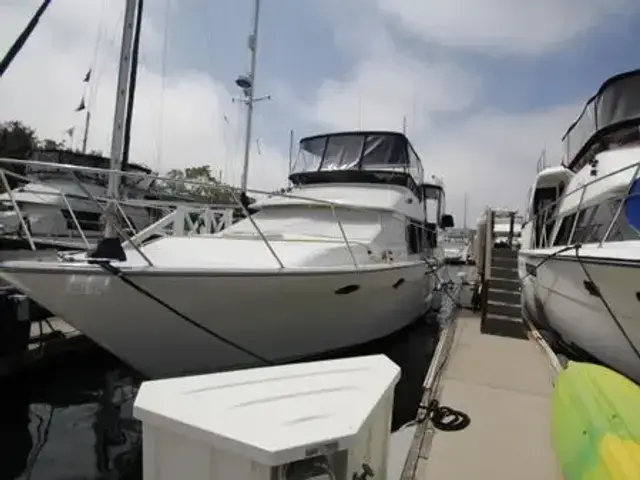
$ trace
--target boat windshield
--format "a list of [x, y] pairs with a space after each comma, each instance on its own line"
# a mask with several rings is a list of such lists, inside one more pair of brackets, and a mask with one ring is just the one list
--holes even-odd
[[423, 184], [422, 189], [423, 194], [427, 211], [427, 220], [434, 223], [438, 223], [443, 213], [444, 208], [443, 204], [444, 190], [439, 186], [435, 185]]
[[404, 135], [393, 133], [358, 133], [334, 134], [310, 137], [301, 140], [297, 160], [291, 173], [325, 172], [332, 171], [386, 171], [404, 173], [410, 175], [416, 183], [422, 180], [423, 174], [423, 167], [420, 159]]

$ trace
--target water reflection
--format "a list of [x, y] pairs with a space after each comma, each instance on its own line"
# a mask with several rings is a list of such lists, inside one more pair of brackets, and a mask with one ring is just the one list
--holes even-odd
[[0, 472], [3, 479], [66, 479], [139, 478], [139, 448], [141, 437], [140, 425], [131, 417], [132, 407], [139, 380], [133, 373], [108, 354], [97, 351], [89, 355], [68, 356], [45, 370], [35, 371], [28, 375], [3, 382], [2, 389], [4, 396], [0, 413], [3, 427], [0, 431], [0, 441], [5, 447], [0, 462]]

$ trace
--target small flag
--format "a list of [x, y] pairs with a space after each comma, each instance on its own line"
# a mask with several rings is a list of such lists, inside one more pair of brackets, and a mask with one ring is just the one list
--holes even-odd
[[73, 126], [65, 130], [65, 134], [69, 136], [70, 137], [72, 137], [75, 130], [75, 126]]
[[83, 96], [79, 105], [75, 110], [76, 112], [84, 110], [86, 107], [85, 100]]
[[93, 70], [89, 69], [86, 74], [84, 78], [83, 82], [86, 82], [85, 83], [90, 81], [92, 71]]

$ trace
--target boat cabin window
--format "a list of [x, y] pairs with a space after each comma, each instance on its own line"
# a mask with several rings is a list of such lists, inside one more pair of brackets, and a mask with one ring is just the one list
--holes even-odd
[[[363, 181], [397, 181], [409, 177], [414, 187], [423, 180], [423, 168], [420, 159], [405, 136], [399, 133], [387, 132], [357, 132], [322, 135], [301, 139], [298, 157], [293, 167], [291, 177], [293, 181], [311, 178], [317, 180], [321, 177], [313, 174], [333, 172], [351, 172], [356, 175], [340, 175], [340, 180], [344, 181], [367, 178]], [[369, 175], [361, 175], [367, 171], [372, 173]]]
[[[574, 233], [570, 240], [571, 244], [582, 243], [599, 243], [604, 239], [605, 235], [619, 208], [621, 199], [611, 198], [598, 205], [593, 206], [589, 206], [580, 210], [577, 217]], [[640, 235], [627, 221], [625, 213], [623, 209], [618, 216], [609, 233], [606, 242], [611, 242], [631, 240], [640, 240]], [[564, 217], [557, 236], [554, 245], [564, 245], [569, 244], [569, 239], [564, 228], [567, 224], [569, 232], [576, 214], [572, 214]]]
[[559, 186], [549, 187], [537, 188], [534, 195], [533, 206], [533, 212], [536, 244], [538, 247], [548, 246], [551, 239], [552, 230], [555, 222], [555, 217], [557, 205], [556, 202], [560, 195], [560, 190], [563, 186], [561, 183]]
[[563, 217], [559, 228], [553, 243], [554, 246], [558, 246], [567, 245], [569, 241], [575, 218], [575, 214], [571, 214]]
[[586, 243], [589, 239], [593, 230], [593, 226], [591, 223], [591, 219], [593, 215], [595, 207], [588, 207], [590, 208], [581, 209], [578, 213], [572, 238], [572, 243]]
[[440, 186], [434, 185], [423, 184], [422, 187], [423, 196], [425, 201], [426, 218], [431, 222], [437, 225], [440, 221], [444, 212], [444, 191]]
[[300, 148], [297, 159], [293, 168], [293, 172], [301, 172], [316, 171], [319, 169], [322, 161], [327, 138], [319, 137], [306, 140], [305, 146]]
[[413, 220], [409, 219], [406, 230], [406, 236], [408, 251], [409, 255], [421, 253], [423, 249], [423, 228]]

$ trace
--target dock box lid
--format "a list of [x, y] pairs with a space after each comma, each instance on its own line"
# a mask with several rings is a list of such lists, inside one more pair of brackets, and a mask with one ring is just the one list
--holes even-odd
[[335, 360], [304, 363], [145, 382], [141, 386], [134, 405], [134, 416], [146, 424], [204, 442], [217, 449], [234, 453], [265, 465], [274, 466], [306, 457], [309, 448], [330, 444], [340, 450], [347, 448], [384, 395], [394, 388], [400, 377], [400, 368], [384, 355], [376, 355]]

